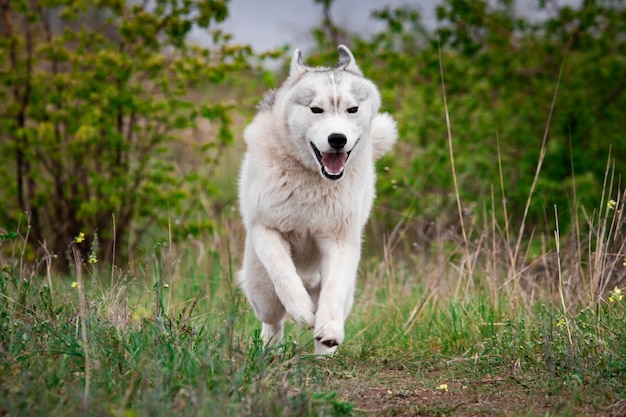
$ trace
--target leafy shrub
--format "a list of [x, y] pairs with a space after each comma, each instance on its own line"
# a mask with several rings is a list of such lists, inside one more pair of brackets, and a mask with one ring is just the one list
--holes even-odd
[[105, 259], [112, 255], [114, 242], [128, 242], [129, 233], [138, 238], [156, 222], [166, 224], [167, 216], [180, 212], [195, 187], [207, 185], [194, 168], [181, 173], [173, 163], [182, 131], [194, 128], [199, 118], [206, 118], [215, 124], [210, 138], [186, 145], [211, 164], [211, 155], [233, 140], [229, 105], [221, 103], [198, 104], [190, 97], [189, 86], [216, 84], [247, 67], [251, 52], [248, 47], [230, 45], [228, 36], [212, 31], [212, 48], [204, 48], [187, 41], [190, 33], [207, 29], [227, 16], [226, 2], [211, 0], [192, 2], [169, 0], [143, 2], [62, 0], [53, 3], [20, 1], [3, 3], [3, 19], [0, 23], [0, 181], [0, 223], [13, 231], [22, 213], [27, 212], [31, 229], [29, 239], [36, 247], [45, 242], [49, 250], [59, 255], [80, 231], [98, 234]]
[[[440, 66], [442, 62], [460, 196], [465, 207], [479, 213], [492, 208], [492, 192], [498, 217], [502, 219], [502, 194], [507, 204], [509, 220], [515, 225], [520, 224], [541, 152], [544, 131], [546, 135], [545, 157], [530, 207], [526, 230], [554, 230], [554, 205], [558, 206], [562, 231], [569, 222], [567, 208], [583, 206], [591, 213], [604, 193], [615, 196], [615, 188], [602, 190], [608, 161], [616, 178], [626, 172], [626, 160], [618, 156], [626, 153], [625, 120], [622, 110], [626, 104], [626, 80], [623, 75], [626, 46], [626, 11], [623, 1], [603, 2], [587, 1], [579, 8], [564, 6], [556, 9], [540, 1], [534, 6], [545, 18], [533, 18], [515, 15], [515, 2], [510, 0], [489, 1], [445, 0], [437, 9], [437, 28], [431, 31], [425, 27], [418, 12], [410, 7], [385, 8], [376, 12], [375, 17], [386, 24], [386, 28], [369, 39], [343, 34], [343, 41], [350, 43], [361, 67], [380, 87], [386, 110], [392, 112], [399, 124], [400, 141], [392, 155], [381, 162], [379, 185], [379, 216], [393, 226], [401, 219], [424, 218], [423, 226], [434, 220], [453, 227], [458, 223], [450, 162]], [[334, 51], [332, 21], [325, 21], [326, 26], [315, 32], [321, 51]], [[504, 189], [500, 185], [500, 164]], [[575, 177], [576, 195], [572, 190]]]

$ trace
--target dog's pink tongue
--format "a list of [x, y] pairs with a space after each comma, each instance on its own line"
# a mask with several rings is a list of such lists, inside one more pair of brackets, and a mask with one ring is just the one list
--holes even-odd
[[336, 174], [341, 172], [345, 165], [347, 158], [347, 153], [343, 152], [338, 153], [322, 153], [322, 162], [327, 172], [332, 174]]

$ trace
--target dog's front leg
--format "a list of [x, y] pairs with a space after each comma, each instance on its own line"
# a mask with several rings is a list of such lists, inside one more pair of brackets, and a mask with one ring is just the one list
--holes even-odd
[[284, 306], [286, 311], [296, 322], [307, 325], [312, 329], [315, 324], [315, 307], [297, 272], [290, 253], [290, 246], [279, 231], [260, 225], [255, 225], [250, 231], [254, 249], [261, 263], [266, 270], [274, 286], [276, 294]]
[[357, 238], [350, 242], [338, 242], [328, 241], [321, 244], [323, 253], [322, 274], [322, 284], [318, 307], [314, 332], [315, 344], [315, 352], [319, 354], [330, 354], [335, 352], [338, 345], [344, 341], [344, 323], [352, 305], [353, 299], [356, 275], [360, 254], [360, 242]]

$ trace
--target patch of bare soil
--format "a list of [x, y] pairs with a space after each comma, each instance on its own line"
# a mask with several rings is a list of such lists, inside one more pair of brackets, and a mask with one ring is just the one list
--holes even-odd
[[378, 416], [540, 416], [551, 415], [574, 416], [623, 416], [626, 412], [626, 404], [624, 400], [600, 407], [587, 404], [575, 395], [549, 394], [527, 384], [511, 376], [487, 378], [479, 380], [446, 380], [444, 376], [450, 374], [444, 370], [431, 372], [424, 375], [418, 375], [407, 369], [383, 369], [367, 377], [356, 377], [348, 379], [336, 380], [333, 384], [341, 399], [353, 403], [355, 414]]

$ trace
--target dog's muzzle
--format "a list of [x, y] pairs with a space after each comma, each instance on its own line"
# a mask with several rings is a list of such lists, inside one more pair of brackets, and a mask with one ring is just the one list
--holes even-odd
[[328, 141], [333, 151], [331, 152], [320, 152], [313, 142], [309, 142], [321, 167], [322, 175], [327, 178], [333, 180], [339, 180], [343, 175], [347, 161], [354, 147], [348, 151], [344, 151], [345, 144], [347, 143], [346, 135], [334, 133], [328, 136]]

